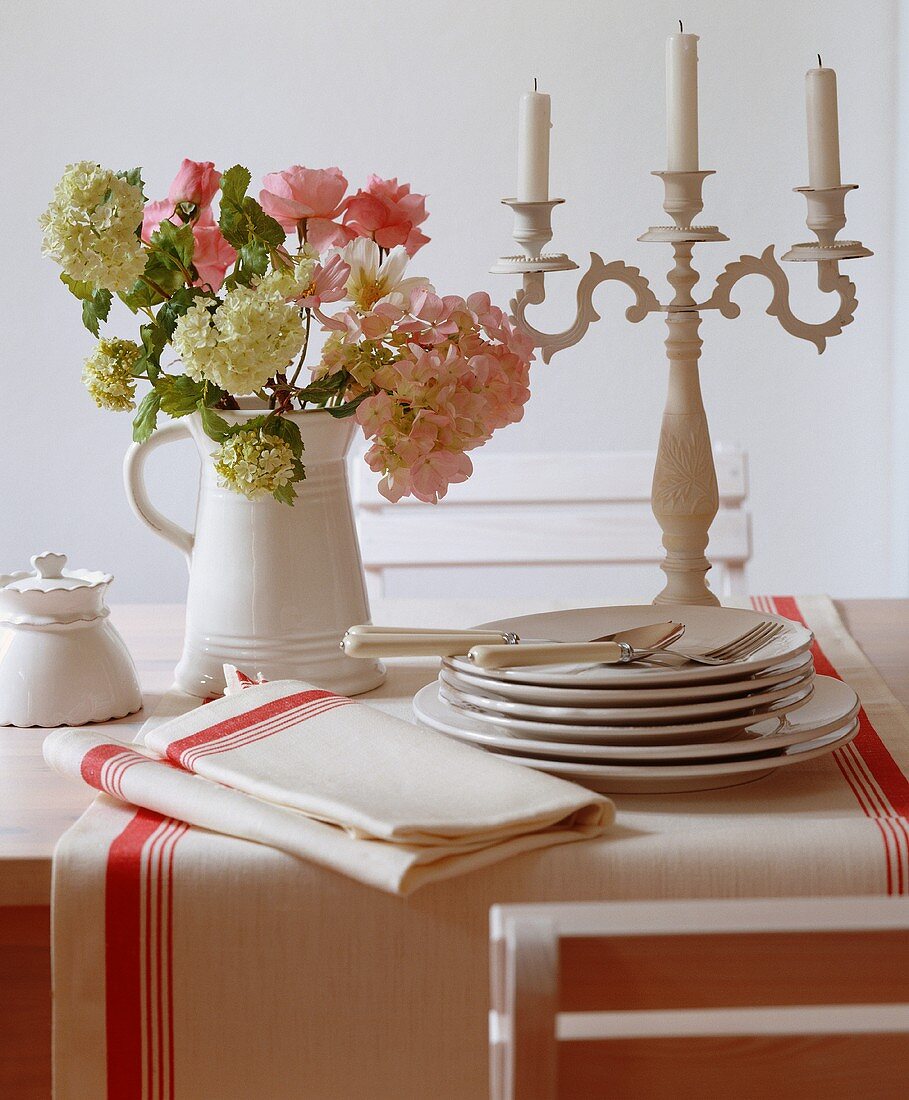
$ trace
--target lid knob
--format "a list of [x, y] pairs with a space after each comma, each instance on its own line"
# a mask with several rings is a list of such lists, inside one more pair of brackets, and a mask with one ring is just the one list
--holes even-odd
[[56, 579], [62, 577], [62, 571], [67, 561], [66, 555], [48, 552], [31, 557], [31, 564], [35, 568], [37, 575], [43, 579]]

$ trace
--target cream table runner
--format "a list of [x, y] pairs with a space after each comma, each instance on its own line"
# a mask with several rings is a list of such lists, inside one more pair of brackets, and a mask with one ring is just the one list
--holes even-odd
[[[603, 838], [523, 855], [399, 899], [270, 848], [199, 829], [101, 797], [61, 840], [54, 861], [55, 1074], [57, 1099], [294, 1100], [475, 1100], [486, 1093], [487, 925], [489, 905], [498, 902], [686, 897], [909, 893], [909, 718], [844, 629], [829, 599], [780, 598], [755, 600], [756, 606], [807, 621], [816, 634], [818, 671], [843, 676], [863, 698], [860, 734], [849, 747], [741, 787], [689, 795], [617, 796], [617, 824]], [[412, 692], [435, 675], [430, 662], [393, 669], [387, 686], [366, 699], [383, 710], [408, 717]]]

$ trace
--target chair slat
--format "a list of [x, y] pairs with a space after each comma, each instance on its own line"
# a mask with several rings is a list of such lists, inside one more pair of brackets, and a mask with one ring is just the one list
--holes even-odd
[[[444, 507], [481, 504], [575, 502], [649, 502], [655, 459], [653, 451], [626, 451], [628, 452], [485, 454], [477, 457], [477, 472], [467, 482], [452, 488]], [[720, 497], [727, 504], [741, 503], [747, 495], [747, 474], [745, 456], [739, 448], [718, 447], [714, 454]], [[387, 508], [388, 503], [377, 490], [378, 477], [360, 461], [355, 469], [357, 499], [362, 508]], [[394, 507], [420, 505], [414, 498], [405, 498]]]
[[565, 1012], [668, 1009], [810, 1004], [886, 1003], [909, 1002], [909, 935], [903, 930], [881, 931], [819, 931], [812, 933], [762, 933], [644, 936], [574, 937], [560, 939], [559, 1010]]
[[901, 1095], [898, 1067], [909, 1065], [909, 1034], [860, 1035], [850, 1036], [718, 1037], [574, 1042], [558, 1044], [558, 1100], [590, 1100], [595, 1097], [613, 1097], [628, 1100], [663, 1097], [681, 1100], [734, 1097], [738, 1100], [765, 1100], [769, 1097], [835, 1100], [854, 1100], [858, 1097], [879, 1100], [894, 1100]]
[[[535, 508], [501, 507], [495, 510], [469, 509], [408, 510], [399, 514], [363, 512], [360, 517], [360, 548], [367, 568], [452, 565], [662, 561], [663, 554], [659, 528], [653, 516], [644, 510], [619, 514], [594, 508], [548, 509], [544, 517]], [[711, 529], [709, 553], [713, 561], [746, 561], [750, 555], [750, 518], [741, 511], [720, 512]]]

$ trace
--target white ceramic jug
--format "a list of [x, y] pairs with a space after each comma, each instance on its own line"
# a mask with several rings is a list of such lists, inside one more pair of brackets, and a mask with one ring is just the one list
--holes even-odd
[[[211, 456], [218, 446], [204, 434], [198, 413], [166, 424], [142, 444], [132, 444], [124, 461], [126, 493], [134, 512], [145, 524], [184, 553], [190, 569], [184, 649], [175, 673], [178, 688], [201, 698], [222, 693], [224, 661], [250, 674], [272, 679], [294, 678], [345, 694], [359, 694], [381, 684], [385, 673], [379, 661], [348, 658], [339, 647], [348, 626], [369, 621], [369, 607], [350, 496], [345, 458], [357, 427], [352, 418], [339, 420], [322, 410], [289, 413], [300, 424], [307, 479], [296, 486], [297, 500], [291, 507], [269, 497], [252, 501], [219, 484]], [[142, 474], [148, 454], [161, 444], [188, 435], [195, 441], [202, 464], [194, 535], [169, 520], [150, 503]], [[218, 413], [232, 423], [260, 414], [260, 409]]]

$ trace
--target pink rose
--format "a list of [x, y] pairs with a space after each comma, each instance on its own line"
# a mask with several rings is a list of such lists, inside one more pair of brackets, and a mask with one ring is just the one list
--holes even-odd
[[196, 162], [185, 158], [169, 189], [168, 197], [173, 205], [185, 202], [192, 203], [201, 208], [209, 207], [220, 185], [221, 173], [215, 169], [213, 162]]
[[150, 242], [152, 236], [163, 220], [174, 220], [175, 203], [168, 199], [157, 201], [150, 201], [145, 206], [141, 234], [141, 238], [146, 244]]
[[219, 290], [222, 284], [227, 270], [236, 260], [237, 253], [224, 237], [214, 219], [211, 211], [208, 207], [193, 225], [194, 246], [193, 263], [198, 275], [195, 285], [200, 286], [208, 283], [213, 291]]
[[344, 214], [344, 223], [359, 235], [373, 238], [381, 247], [390, 249], [401, 244], [411, 257], [430, 240], [415, 227], [426, 221], [425, 196], [411, 193], [409, 184], [398, 184], [397, 179], [385, 180], [373, 174], [368, 180], [366, 190], [360, 190], [349, 201]]
[[343, 209], [348, 182], [339, 168], [311, 169], [296, 165], [283, 171], [266, 175], [263, 179], [264, 186], [259, 197], [262, 208], [288, 232], [298, 231], [318, 250], [345, 244], [357, 234], [334, 221]]

